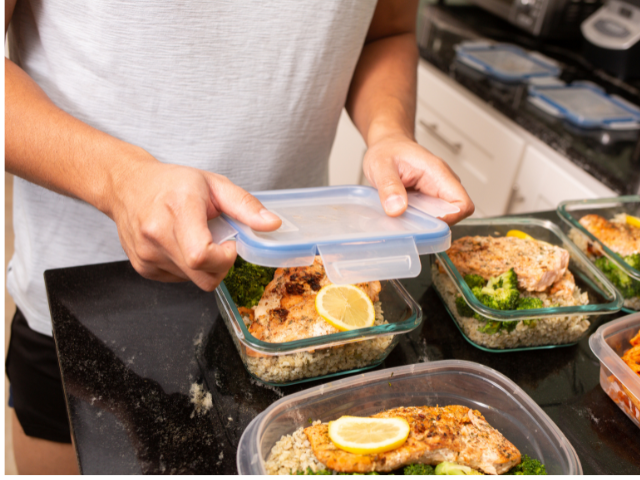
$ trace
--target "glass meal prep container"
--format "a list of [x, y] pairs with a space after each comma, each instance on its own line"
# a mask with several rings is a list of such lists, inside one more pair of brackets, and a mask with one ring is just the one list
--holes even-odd
[[[625, 262], [622, 257], [611, 250], [605, 244], [592, 234], [578, 221], [587, 214], [596, 214], [608, 220], [612, 220], [616, 215], [623, 214], [640, 217], [640, 196], [635, 195], [610, 198], [579, 200], [567, 201], [560, 203], [557, 209], [558, 215], [571, 227], [569, 237], [587, 256], [593, 262], [596, 257], [603, 255], [630, 277], [635, 280], [640, 281], [640, 271]], [[630, 313], [640, 310], [640, 295], [628, 295], [624, 300], [623, 310]]]
[[411, 331], [422, 323], [422, 310], [399, 282], [395, 280], [381, 281], [380, 301], [384, 322], [370, 327], [282, 343], [269, 343], [256, 339], [249, 330], [223, 282], [216, 290], [216, 300], [221, 314], [246, 369], [252, 376], [265, 383], [277, 386], [282, 386], [357, 372], [373, 368], [381, 364], [399, 341], [399, 335]]
[[582, 475], [582, 467], [574, 449], [565, 436], [541, 408], [517, 385], [501, 373], [477, 363], [457, 360], [446, 360], [420, 364], [408, 365], [359, 375], [322, 385], [284, 397], [256, 417], [243, 432], [237, 451], [237, 468], [240, 475], [267, 474], [265, 465], [273, 445], [284, 435], [291, 434], [300, 427], [309, 425], [309, 419], [327, 422], [345, 415], [368, 416], [387, 409], [412, 406], [433, 406], [460, 405], [479, 410], [490, 424], [499, 431], [523, 453], [539, 460], [545, 465], [548, 474]]
[[602, 325], [589, 339], [589, 345], [600, 361], [600, 385], [607, 394], [631, 420], [640, 429], [640, 376], [633, 371], [621, 358], [625, 351], [633, 347], [628, 341], [635, 336], [640, 329], [640, 313], [636, 313]]
[[[620, 310], [623, 298], [607, 279], [563, 233], [558, 226], [549, 221], [529, 218], [504, 217], [493, 219], [470, 219], [452, 227], [452, 241], [467, 236], [482, 236], [503, 237], [511, 230], [519, 230], [538, 240], [567, 249], [570, 255], [569, 270], [574, 276], [576, 284], [583, 293], [570, 301], [560, 300], [550, 295], [540, 296], [548, 304], [544, 308], [520, 310], [498, 310], [485, 306], [473, 294], [470, 288], [445, 252], [435, 254], [444, 274], [433, 261], [431, 266], [433, 283], [454, 322], [468, 342], [480, 349], [493, 352], [503, 352], [542, 349], [573, 345], [587, 334], [591, 322], [597, 315], [614, 313]], [[475, 313], [484, 317], [484, 321], [459, 315], [454, 299], [460, 294]], [[517, 322], [509, 324], [503, 325], [487, 322]], [[580, 304], [585, 302], [585, 293], [588, 297], [588, 304]]]
[[437, 217], [457, 212], [458, 208], [442, 200], [412, 192], [408, 196], [408, 208], [402, 215], [394, 218], [387, 216], [382, 208], [377, 190], [361, 186], [341, 186], [260, 192], [253, 194], [264, 206], [282, 219], [282, 226], [274, 232], [257, 232], [229, 217], [221, 216], [208, 223], [216, 244], [235, 238], [238, 254], [248, 262], [267, 267], [300, 267], [312, 265], [317, 254], [321, 257], [327, 277], [333, 284], [353, 284], [381, 280], [380, 305], [376, 310], [376, 323], [372, 327], [279, 343], [268, 343], [251, 335], [224, 283], [216, 291], [216, 299], [221, 313], [246, 368], [256, 378], [271, 385], [286, 385], [339, 374], [351, 373], [379, 365], [398, 342], [398, 335], [411, 331], [423, 321], [421, 309], [396, 279], [415, 277], [421, 272], [420, 254], [434, 253], [449, 248], [451, 236], [449, 226]]

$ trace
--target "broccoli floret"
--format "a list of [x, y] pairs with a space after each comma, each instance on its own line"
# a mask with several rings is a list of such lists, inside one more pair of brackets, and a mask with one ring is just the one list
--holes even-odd
[[238, 257], [226, 277], [224, 282], [234, 302], [239, 306], [250, 308], [258, 304], [264, 292], [265, 286], [274, 278], [275, 269], [256, 265], [249, 263]]
[[435, 470], [433, 466], [424, 464], [413, 464], [405, 467], [403, 471], [405, 475], [435, 475]]
[[625, 262], [633, 268], [637, 270], [640, 270], [640, 254], [638, 253], [634, 253], [636, 254], [633, 254], [623, 258]]
[[456, 307], [458, 314], [464, 317], [473, 317], [475, 313], [469, 306], [465, 300], [463, 296], [457, 296], [455, 300]]
[[535, 309], [542, 308], [543, 304], [542, 300], [536, 297], [522, 297], [518, 299], [516, 309], [518, 310]]
[[472, 290], [481, 303], [491, 308], [501, 310], [511, 310], [515, 309], [519, 296], [519, 292], [517, 288], [517, 277], [514, 270], [510, 269], [509, 271], [496, 277], [490, 278], [486, 286], [473, 288]]
[[310, 468], [312, 467], [307, 467], [306, 470], [299, 470], [294, 474], [297, 475], [331, 475], [334, 473], [330, 470], [326, 470], [328, 469], [314, 471]]
[[629, 298], [637, 296], [640, 294], [640, 283], [632, 279], [614, 264], [605, 257], [600, 257], [595, 262], [596, 267], [600, 269], [605, 275], [609, 279], [625, 298]]
[[478, 275], [474, 274], [469, 274], [464, 277], [465, 281], [469, 287], [469, 288], [473, 289], [475, 287], [480, 287], [480, 288], [484, 287], [487, 283], [484, 279], [484, 278]]
[[466, 466], [460, 465], [453, 462], [446, 462], [446, 461], [437, 465], [435, 469], [435, 475], [481, 475], [483, 474]]
[[532, 458], [525, 454], [522, 456], [521, 463], [509, 470], [505, 475], [547, 475], [545, 467], [541, 462]]

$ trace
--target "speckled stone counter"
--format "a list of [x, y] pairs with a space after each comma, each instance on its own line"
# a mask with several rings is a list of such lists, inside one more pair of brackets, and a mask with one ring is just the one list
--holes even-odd
[[[52, 270], [45, 273], [54, 330], [80, 468], [84, 474], [174, 473], [236, 474], [236, 447], [244, 429], [255, 416], [284, 395], [314, 386], [314, 382], [283, 388], [264, 386], [247, 374], [216, 307], [214, 294], [202, 292], [192, 284], [164, 284], [143, 279], [125, 262]], [[640, 432], [599, 387], [599, 362], [591, 352], [585, 339], [575, 346], [534, 352], [486, 353], [465, 342], [432, 287], [426, 256], [420, 277], [402, 281], [424, 310], [424, 322], [417, 330], [405, 336], [380, 368], [451, 358], [474, 361], [496, 369], [515, 381], [549, 414], [576, 449], [586, 474], [640, 474]], [[617, 315], [601, 317], [591, 327], [591, 331]], [[554, 213], [535, 215], [559, 221]]]

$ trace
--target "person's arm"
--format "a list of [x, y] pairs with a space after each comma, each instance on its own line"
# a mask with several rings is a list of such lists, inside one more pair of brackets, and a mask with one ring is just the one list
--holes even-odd
[[364, 174], [372, 185], [378, 189], [382, 204], [387, 214], [394, 216], [402, 214], [407, 206], [406, 188], [412, 188], [427, 194], [441, 198], [459, 207], [461, 212], [445, 217], [446, 222], [452, 224], [472, 214], [474, 206], [457, 176], [446, 163], [416, 143], [414, 135], [418, 54], [415, 33], [418, 0], [379, 0], [368, 32], [366, 41], [354, 73], [346, 104], [347, 111], [365, 140], [368, 148], [363, 164]]
[[[88, 202], [115, 221], [123, 248], [137, 271], [147, 278], [165, 281], [192, 280], [200, 287], [211, 292], [220, 282], [236, 258], [235, 241], [220, 245], [214, 244], [206, 221], [224, 212], [259, 231], [270, 231], [279, 227], [281, 220], [265, 209], [258, 200], [220, 175], [191, 168], [161, 163], [143, 149], [119, 140], [80, 121], [57, 107], [34, 81], [17, 65], [5, 58], [5, 171], [62, 194]], [[5, 32], [8, 27], [16, 1], [5, 1]]]

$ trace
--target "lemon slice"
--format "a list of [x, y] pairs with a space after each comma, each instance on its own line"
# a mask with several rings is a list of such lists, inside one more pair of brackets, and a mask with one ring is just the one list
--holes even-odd
[[626, 217], [626, 223], [634, 227], [639, 228], [640, 228], [640, 218], [634, 216], [628, 215]]
[[328, 433], [330, 439], [339, 449], [356, 454], [374, 454], [393, 450], [404, 444], [410, 432], [410, 427], [407, 421], [402, 418], [369, 418], [344, 416], [335, 421], [329, 422]]
[[337, 329], [344, 331], [373, 326], [375, 321], [375, 310], [372, 302], [366, 293], [358, 287], [353, 285], [337, 285], [331, 284], [322, 288], [318, 293], [316, 297], [315, 306], [318, 313], [322, 318]]
[[507, 232], [506, 236], [509, 237], [516, 237], [521, 239], [534, 240], [534, 238], [524, 232], [523, 232], [519, 230], [511, 230]]

